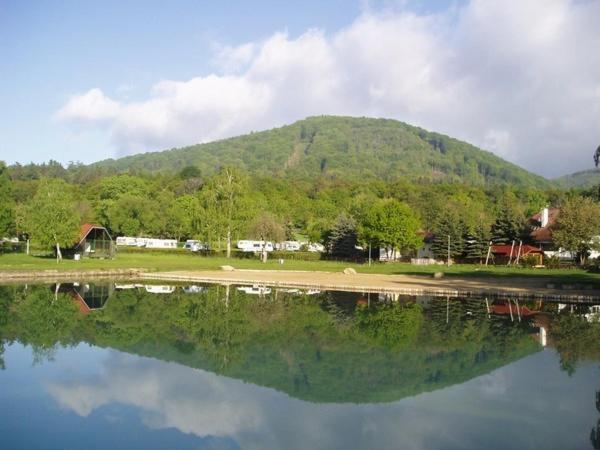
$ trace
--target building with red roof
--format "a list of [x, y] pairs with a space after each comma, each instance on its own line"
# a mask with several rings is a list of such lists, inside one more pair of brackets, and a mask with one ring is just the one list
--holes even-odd
[[528, 224], [531, 230], [530, 235], [533, 242], [539, 246], [543, 250], [550, 250], [554, 249], [554, 245], [552, 235], [552, 227], [555, 225], [560, 214], [560, 210], [557, 208], [543, 208], [541, 212], [529, 217]]
[[106, 228], [96, 224], [85, 223], [81, 227], [78, 239], [70, 249], [68, 249], [68, 253], [81, 255], [81, 257], [89, 257], [110, 258], [114, 257], [115, 251], [115, 244]]
[[541, 265], [543, 261], [543, 252], [541, 249], [531, 245], [525, 244], [522, 245], [516, 244], [514, 245], [492, 245], [491, 252], [496, 262], [504, 262], [520, 260], [524, 257], [534, 257], [536, 260], [536, 265]]

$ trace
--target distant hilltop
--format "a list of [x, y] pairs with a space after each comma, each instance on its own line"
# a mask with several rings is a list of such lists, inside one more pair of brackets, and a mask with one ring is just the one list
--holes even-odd
[[204, 176], [214, 173], [222, 166], [231, 165], [243, 168], [251, 173], [266, 176], [314, 179], [322, 176], [343, 179], [367, 179], [425, 181], [456, 182], [474, 185], [507, 184], [524, 187], [549, 187], [552, 182], [490, 153], [465, 142], [398, 121], [389, 119], [319, 116], [305, 119], [283, 127], [213, 142], [164, 151], [140, 154], [97, 162], [92, 165], [122, 172], [128, 171], [175, 172], [190, 166], [196, 167]]

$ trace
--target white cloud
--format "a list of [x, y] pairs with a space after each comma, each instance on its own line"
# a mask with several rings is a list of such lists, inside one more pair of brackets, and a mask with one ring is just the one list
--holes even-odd
[[119, 103], [105, 96], [103, 92], [98, 88], [94, 88], [83, 94], [73, 96], [57, 113], [56, 116], [59, 120], [74, 120], [94, 122], [102, 122], [115, 120], [119, 117], [120, 107]]
[[216, 73], [182, 81], [160, 81], [144, 101], [116, 102], [96, 88], [71, 99], [57, 114], [60, 119], [81, 121], [107, 128], [120, 154], [192, 144], [286, 124], [310, 115], [331, 114], [391, 117], [470, 141], [539, 173], [553, 175], [591, 166], [591, 154], [600, 137], [594, 134], [600, 127], [600, 40], [596, 20], [600, 15], [600, 1], [551, 0], [507, 0], [502, 2], [473, 0], [463, 6], [434, 14], [414, 14], [402, 1], [399, 8], [376, 12], [369, 8], [348, 27], [330, 35], [314, 29], [294, 38], [279, 32], [262, 41], [244, 43], [239, 46], [214, 46]]

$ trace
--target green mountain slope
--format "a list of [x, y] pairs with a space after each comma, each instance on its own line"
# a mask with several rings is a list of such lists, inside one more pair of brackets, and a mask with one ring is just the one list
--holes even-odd
[[274, 176], [291, 176], [312, 179], [320, 176], [361, 179], [374, 178], [390, 181], [400, 179], [463, 182], [476, 185], [493, 184], [511, 184], [521, 186], [547, 187], [550, 182], [500, 158], [467, 143], [394, 120], [382, 119], [323, 116], [308, 118], [287, 126], [210, 143], [157, 152], [134, 155], [115, 160], [111, 159], [99, 162], [93, 165], [119, 170], [177, 171], [187, 166], [196, 166], [207, 176], [226, 165], [239, 166], [255, 174]]
[[596, 185], [600, 184], [600, 170], [596, 169], [591, 169], [593, 170], [582, 171], [560, 177], [553, 180], [558, 183], [561, 187], [568, 188], [589, 188]]

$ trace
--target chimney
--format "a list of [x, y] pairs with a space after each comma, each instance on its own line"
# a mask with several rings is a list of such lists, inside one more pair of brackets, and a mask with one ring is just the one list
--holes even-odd
[[549, 209], [546, 207], [544, 207], [541, 212], [541, 227], [544, 228], [548, 226], [549, 218]]

